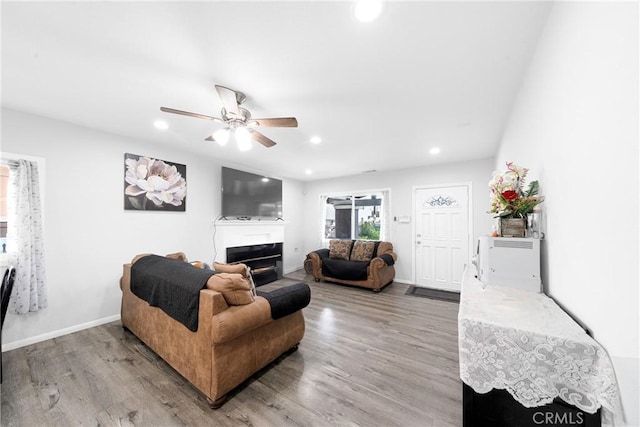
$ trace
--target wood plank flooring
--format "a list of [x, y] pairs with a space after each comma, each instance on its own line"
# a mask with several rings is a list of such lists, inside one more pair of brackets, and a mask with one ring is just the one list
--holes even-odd
[[315, 281], [301, 270], [280, 281], [259, 288], [268, 291], [304, 279], [312, 288], [311, 304], [305, 309], [306, 333], [298, 351], [282, 357], [240, 386], [222, 408], [212, 411], [201, 394], [118, 322], [107, 324], [3, 353], [4, 375], [1, 392], [1, 426], [233, 426], [348, 426], [457, 427], [462, 425], [462, 385], [458, 372], [457, 319], [458, 304], [405, 295], [407, 285], [393, 283], [377, 294], [365, 289]]

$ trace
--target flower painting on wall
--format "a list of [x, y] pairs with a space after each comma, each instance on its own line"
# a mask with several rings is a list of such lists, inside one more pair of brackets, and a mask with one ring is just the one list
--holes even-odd
[[179, 211], [184, 212], [186, 208], [186, 165], [179, 164], [153, 158], [129, 153], [125, 153], [124, 160], [124, 210]]

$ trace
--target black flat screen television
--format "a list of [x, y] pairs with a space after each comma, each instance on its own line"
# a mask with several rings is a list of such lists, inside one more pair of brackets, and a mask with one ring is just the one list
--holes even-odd
[[222, 217], [229, 219], [282, 219], [282, 181], [277, 179], [226, 167], [222, 167]]

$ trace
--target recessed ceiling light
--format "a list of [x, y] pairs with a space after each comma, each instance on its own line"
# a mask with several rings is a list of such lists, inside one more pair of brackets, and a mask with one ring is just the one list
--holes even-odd
[[309, 169], [306, 169], [305, 172], [306, 175], [309, 175], [313, 172]]
[[434, 147], [429, 150], [429, 152], [432, 156], [433, 155], [439, 154], [441, 150], [437, 147]]
[[380, 14], [382, 10], [382, 0], [358, 0], [355, 5], [354, 10], [354, 14], [357, 19], [362, 22], [368, 22], [372, 21], [377, 18]]
[[157, 120], [154, 122], [154, 126], [158, 129], [162, 130], [166, 130], [169, 128], [168, 123], [162, 120]]
[[310, 140], [310, 142], [314, 144], [318, 144], [322, 142], [322, 139], [318, 136], [313, 136]]

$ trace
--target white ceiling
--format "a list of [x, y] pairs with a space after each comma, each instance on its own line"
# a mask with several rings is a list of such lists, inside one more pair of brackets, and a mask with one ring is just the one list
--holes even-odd
[[[373, 169], [380, 171], [489, 157], [493, 155], [548, 12], [549, 2], [386, 2], [382, 16], [370, 23], [357, 22], [352, 16], [353, 2], [259, 2], [2, 2], [2, 106], [160, 144], [168, 144], [230, 164], [277, 176], [306, 180], [354, 174]], [[262, 132], [279, 144], [267, 149], [256, 143], [248, 153], [202, 141], [218, 127], [216, 123], [159, 112], [160, 105], [219, 117], [221, 104], [212, 86], [219, 83], [247, 94], [246, 106], [254, 117], [296, 116], [299, 128], [262, 128]], [[158, 118], [166, 120], [171, 128], [163, 133], [151, 125]], [[324, 142], [314, 146], [308, 140], [318, 134]], [[427, 152], [436, 145], [443, 151], [435, 157]]]

